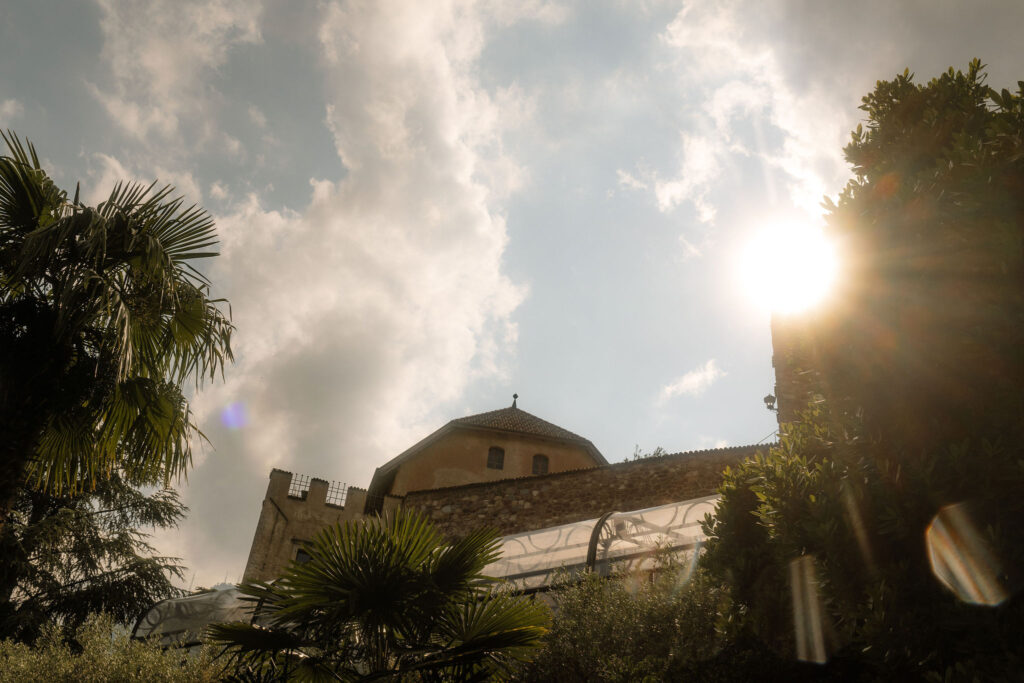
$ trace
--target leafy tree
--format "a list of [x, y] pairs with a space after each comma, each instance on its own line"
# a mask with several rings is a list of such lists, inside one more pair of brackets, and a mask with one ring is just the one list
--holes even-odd
[[211, 653], [207, 650], [192, 656], [183, 656], [180, 650], [163, 650], [156, 641], [131, 640], [127, 633], [116, 627], [110, 616], [91, 616], [78, 628], [72, 641], [68, 641], [63, 630], [55, 623], [45, 627], [38, 641], [32, 646], [7, 640], [0, 642], [0, 683], [106, 683], [112, 681], [144, 681], [148, 683], [202, 683], [220, 680], [221, 668], [213, 665]]
[[908, 72], [881, 83], [862, 101], [868, 124], [857, 129], [844, 151], [855, 173], [828, 215], [829, 230], [844, 246], [847, 264], [846, 285], [835, 309], [810, 322], [817, 330], [814, 367], [823, 378], [821, 391], [838, 421], [860, 414], [867, 434], [910, 456], [966, 437], [1006, 435], [1019, 440], [1024, 425], [1020, 387], [1024, 374], [1024, 249], [1024, 84], [1017, 94], [986, 87], [982, 64], [975, 59], [965, 73], [950, 71], [920, 86]]
[[214, 376], [232, 358], [230, 346], [232, 327], [218, 300], [209, 297], [209, 281], [196, 267], [197, 260], [212, 256], [216, 239], [213, 223], [206, 211], [171, 197], [173, 190], [119, 183], [108, 199], [92, 209], [57, 187], [41, 168], [35, 149], [10, 134], [3, 136], [9, 154], [0, 157], [0, 434], [0, 511], [10, 506], [27, 475], [40, 488], [57, 493], [121, 470], [130, 478], [169, 480], [185, 472], [191, 460], [190, 440], [198, 433], [182, 390], [183, 383]]
[[92, 490], [75, 494], [53, 495], [22, 486], [0, 532], [0, 552], [6, 559], [0, 567], [0, 636], [33, 643], [46, 624], [59, 624], [69, 634], [82, 625], [90, 614], [104, 612], [123, 624], [129, 624], [146, 608], [164, 598], [179, 596], [183, 592], [172, 585], [171, 577], [182, 578], [182, 569], [173, 558], [156, 556], [142, 528], [173, 528], [187, 511], [173, 490], [165, 489], [147, 493], [116, 475], [99, 481]]
[[635, 445], [634, 451], [631, 459], [634, 461], [651, 458], [657, 458], [666, 455], [664, 448], [660, 446], [656, 447], [653, 451], [645, 452], [640, 449], [639, 445]]
[[712, 657], [718, 646], [716, 632], [717, 590], [702, 581], [688, 581], [686, 568], [670, 562], [651, 577], [646, 573], [618, 575], [608, 578], [591, 573], [578, 582], [550, 593], [555, 606], [552, 627], [536, 657], [517, 674], [517, 680], [574, 682], [604, 681], [679, 680], [694, 663]]
[[[952, 70], [921, 86], [907, 73], [880, 83], [864, 100], [868, 126], [858, 128], [845, 151], [856, 175], [830, 209], [828, 228], [848, 253], [847, 283], [835, 307], [792, 325], [802, 333], [781, 355], [796, 376], [816, 375], [815, 402], [792, 424], [782, 424], [780, 444], [726, 473], [716, 517], [704, 523], [709, 537], [704, 567], [729, 587], [724, 626], [733, 639], [755, 638], [792, 657], [798, 624], [807, 614], [795, 610], [795, 560], [813, 565], [816, 578], [803, 586], [820, 597], [821, 636], [849, 676], [907, 680], [1012, 680], [1018, 677], [1024, 654], [1019, 634], [1024, 626], [1024, 610], [1011, 571], [1024, 565], [1024, 403], [1020, 387], [1024, 382], [1024, 180], [1024, 81], [1016, 94], [986, 87], [980, 62], [973, 61], [966, 73]], [[996, 607], [965, 603], [936, 579], [929, 561], [925, 532], [944, 505], [968, 505], [972, 527], [963, 536], [1000, 561], [970, 565], [970, 544], [956, 547], [975, 581], [987, 573], [1005, 588], [1007, 599]]]
[[276, 582], [244, 585], [241, 590], [259, 603], [267, 627], [239, 623], [211, 626], [210, 636], [239, 667], [240, 674], [265, 680], [358, 680], [387, 679], [478, 681], [504, 676], [511, 662], [527, 656], [547, 630], [548, 612], [544, 605], [495, 590], [481, 571], [499, 555], [499, 537], [492, 531], [478, 531], [448, 545], [431, 523], [418, 513], [401, 510], [394, 515], [363, 521], [351, 521], [323, 529], [307, 547], [309, 562], [293, 562]]

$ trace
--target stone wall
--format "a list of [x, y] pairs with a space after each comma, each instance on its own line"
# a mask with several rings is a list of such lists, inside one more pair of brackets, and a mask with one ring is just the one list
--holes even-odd
[[429, 516], [447, 536], [457, 537], [483, 526], [494, 528], [504, 535], [599, 517], [606, 512], [636, 510], [713, 494], [720, 484], [723, 469], [768, 446], [745, 446], [674, 454], [567, 472], [413, 492], [405, 495], [403, 507], [419, 509]]
[[292, 486], [293, 473], [273, 469], [243, 576], [243, 582], [276, 579], [305, 542], [310, 540], [324, 526], [342, 521], [362, 518], [367, 490], [349, 486], [343, 506], [327, 502], [330, 483], [323, 479], [311, 478], [305, 486]]

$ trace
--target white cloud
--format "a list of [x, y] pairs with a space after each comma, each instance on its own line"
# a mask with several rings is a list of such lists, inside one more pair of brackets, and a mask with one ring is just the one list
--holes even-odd
[[[522, 114], [507, 103], [519, 101], [515, 91], [488, 92], [474, 78], [484, 20], [462, 7], [428, 3], [325, 4], [320, 33], [323, 46], [326, 120], [348, 173], [339, 181], [311, 179], [312, 201], [300, 212], [272, 208], [251, 194], [217, 217], [222, 253], [211, 273], [217, 292], [230, 299], [237, 329], [235, 366], [228, 369], [226, 382], [205, 388], [192, 406], [218, 451], [199, 458], [186, 498], [199, 522], [167, 541], [204, 570], [243, 562], [255, 517], [223, 514], [231, 498], [214, 492], [220, 481], [248, 482], [248, 511], [257, 509], [269, 469], [275, 466], [366, 486], [374, 468], [441, 424], [451, 414], [447, 408], [475, 378], [501, 376], [518, 334], [511, 315], [526, 293], [502, 273], [502, 258], [508, 239], [500, 201], [523, 180], [517, 164], [502, 148], [502, 131]], [[217, 424], [221, 409], [232, 402], [244, 403], [250, 424], [233, 432]]]
[[211, 198], [218, 200], [224, 200], [228, 198], [229, 194], [227, 187], [221, 181], [215, 181], [210, 187], [209, 194]]
[[102, 57], [109, 67], [113, 82], [109, 90], [93, 84], [90, 89], [125, 132], [141, 140], [153, 134], [167, 140], [187, 132], [190, 144], [200, 141], [210, 133], [211, 111], [217, 97], [203, 85], [204, 79], [225, 63], [229, 49], [240, 44], [260, 41], [259, 19], [262, 12], [262, 3], [250, 0], [98, 0], [103, 13], [101, 25], [104, 36]]
[[7, 121], [11, 119], [19, 117], [23, 114], [24, 108], [19, 100], [11, 98], [0, 101], [0, 119]]
[[264, 113], [255, 105], [250, 105], [248, 109], [248, 114], [251, 122], [259, 129], [265, 129], [267, 126], [267, 119]]
[[663, 212], [669, 212], [683, 202], [688, 201], [692, 203], [701, 222], [708, 223], [712, 222], [716, 212], [715, 207], [705, 199], [712, 182], [718, 176], [720, 164], [719, 159], [723, 152], [720, 144], [710, 138], [683, 133], [681, 147], [681, 164], [676, 176], [666, 179], [657, 178], [654, 184], [654, 190], [659, 209]]
[[657, 399], [657, 404], [663, 404], [673, 398], [681, 395], [698, 396], [704, 393], [718, 379], [727, 374], [719, 368], [715, 359], [709, 359], [705, 364], [682, 375], [662, 388]]
[[[825, 193], [841, 186], [847, 170], [840, 153], [849, 123], [849, 114], [830, 92], [792, 81], [758, 22], [760, 17], [741, 2], [688, 2], [669, 24], [660, 38], [675, 57], [666, 70], [678, 89], [692, 93], [697, 104], [681, 125], [678, 151], [679, 167], [672, 172], [650, 171], [645, 179], [660, 210], [669, 213], [685, 203], [691, 205], [701, 223], [713, 224], [719, 208], [713, 195], [714, 187], [727, 179], [722, 174], [735, 168], [735, 157], [756, 157], [767, 171], [781, 172], [791, 203], [811, 215], [821, 215], [820, 200]], [[765, 140], [764, 125], [781, 134], [781, 139]]]
[[167, 168], [154, 164], [149, 172], [141, 171], [108, 154], [96, 153], [91, 158], [86, 182], [83, 191], [83, 197], [87, 204], [96, 204], [108, 198], [115, 185], [119, 182], [134, 182], [147, 185], [156, 180], [158, 189], [168, 184], [175, 188], [174, 196], [184, 196], [187, 203], [201, 203], [203, 195], [199, 184], [190, 172]]
[[699, 258], [703, 256], [703, 248], [694, 244], [681, 234], [678, 238], [683, 251], [682, 260], [688, 260], [692, 258]]
[[728, 440], [705, 435], [700, 435], [697, 440], [698, 446], [703, 449], [708, 449], [715, 448], [713, 449], [725, 448], [729, 446], [729, 442]]
[[91, 156], [88, 174], [88, 180], [83, 189], [83, 197], [87, 204], [96, 205], [109, 197], [116, 183], [131, 179], [131, 175], [122, 162], [110, 155], [98, 153]]
[[632, 174], [619, 168], [617, 171], [618, 184], [622, 187], [637, 190], [647, 190], [649, 186], [647, 182], [638, 178]]

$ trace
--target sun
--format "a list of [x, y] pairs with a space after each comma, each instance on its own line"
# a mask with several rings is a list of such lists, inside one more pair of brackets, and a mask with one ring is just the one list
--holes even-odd
[[742, 253], [739, 266], [743, 289], [759, 308], [775, 313], [791, 314], [805, 311], [821, 303], [831, 291], [838, 277], [839, 261], [835, 247], [819, 228], [796, 222], [777, 221], [765, 225], [753, 232]]

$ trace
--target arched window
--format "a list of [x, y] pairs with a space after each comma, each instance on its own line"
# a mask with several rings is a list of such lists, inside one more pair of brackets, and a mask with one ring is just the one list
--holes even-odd
[[533, 456], [532, 467], [532, 473], [535, 475], [542, 475], [548, 473], [549, 465], [549, 460], [547, 456], [542, 454], [537, 454]]
[[504, 459], [504, 449], [497, 447], [490, 447], [487, 460], [487, 468], [500, 470], [503, 469]]

